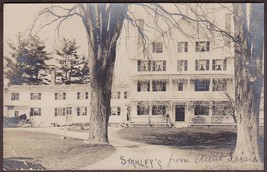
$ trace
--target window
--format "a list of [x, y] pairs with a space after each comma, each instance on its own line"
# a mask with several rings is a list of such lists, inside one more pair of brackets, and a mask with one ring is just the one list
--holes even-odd
[[209, 60], [195, 60], [195, 70], [198, 71], [205, 71], [209, 70]]
[[111, 98], [114, 99], [120, 99], [121, 95], [120, 97], [120, 92], [112, 92]]
[[137, 60], [137, 69], [139, 72], [154, 71], [166, 71], [166, 61], [164, 60], [156, 60], [150, 61], [152, 60], [144, 61], [139, 60], [138, 62]]
[[152, 43], [153, 53], [162, 53], [163, 51], [163, 43], [161, 42], [154, 42]]
[[66, 93], [55, 93], [55, 100], [65, 100], [66, 98]]
[[209, 91], [209, 85], [210, 81], [208, 80], [195, 80], [195, 91]]
[[117, 92], [117, 98], [120, 99], [121, 95], [120, 97], [120, 92]]
[[188, 52], [188, 42], [179, 42], [177, 43], [178, 53], [187, 52]]
[[71, 115], [72, 113], [72, 107], [66, 107], [66, 113], [67, 115]]
[[195, 51], [198, 52], [206, 52], [210, 51], [210, 42], [208, 41], [198, 41], [200, 42], [196, 42], [196, 44]]
[[166, 71], [166, 61], [164, 60], [156, 60], [152, 61], [152, 71]]
[[11, 100], [19, 100], [19, 93], [11, 93]]
[[77, 107], [77, 116], [86, 116], [87, 114], [87, 107]]
[[150, 90], [150, 81], [138, 81], [137, 84], [137, 92], [149, 92]]
[[152, 91], [166, 91], [166, 80], [161, 80], [163, 81], [152, 81]]
[[212, 82], [212, 87], [213, 85], [212, 91], [226, 91], [226, 83], [227, 83], [225, 79], [213, 79]]
[[41, 93], [30, 93], [30, 99], [33, 100], [41, 100]]
[[149, 106], [148, 104], [147, 106], [148, 102], [138, 102], [137, 109], [137, 115], [149, 115]]
[[212, 62], [212, 70], [226, 70], [227, 66], [227, 60], [225, 59], [213, 59]]
[[188, 61], [186, 60], [177, 60], [177, 71], [187, 71], [188, 69]]
[[89, 93], [87, 92], [77, 92], [77, 99], [88, 99], [88, 97]]
[[194, 109], [195, 116], [196, 115], [209, 115], [209, 107], [207, 106], [200, 105], [196, 105]]
[[34, 107], [30, 109], [30, 116], [41, 116], [41, 108], [37, 107]]
[[121, 112], [121, 107], [111, 107], [111, 115], [116, 116], [120, 116]]
[[127, 99], [128, 97], [128, 93], [126, 92], [124, 92], [124, 99]]
[[65, 108], [63, 107], [56, 107], [54, 113], [55, 116], [65, 116]]
[[166, 113], [166, 105], [153, 105], [152, 108], [152, 115], [165, 115]]
[[178, 91], [183, 91], [183, 84], [184, 86], [183, 82], [178, 82]]

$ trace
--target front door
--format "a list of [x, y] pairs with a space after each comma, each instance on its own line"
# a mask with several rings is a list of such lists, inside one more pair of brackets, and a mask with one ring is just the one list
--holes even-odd
[[71, 122], [72, 120], [72, 107], [67, 107], [66, 110], [66, 122]]
[[175, 121], [185, 121], [185, 107], [183, 106], [177, 106], [176, 104], [175, 113]]

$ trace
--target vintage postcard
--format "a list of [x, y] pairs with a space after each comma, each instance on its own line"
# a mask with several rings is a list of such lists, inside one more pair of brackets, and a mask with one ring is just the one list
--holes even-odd
[[263, 170], [264, 162], [264, 71], [264, 3], [54, 3], [3, 3], [3, 10], [3, 78], [3, 170], [178, 170]]

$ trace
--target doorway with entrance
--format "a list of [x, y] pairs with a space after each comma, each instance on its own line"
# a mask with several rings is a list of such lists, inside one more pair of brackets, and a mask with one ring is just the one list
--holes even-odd
[[185, 120], [185, 106], [176, 105], [175, 110], [175, 121], [178, 122], [184, 122]]

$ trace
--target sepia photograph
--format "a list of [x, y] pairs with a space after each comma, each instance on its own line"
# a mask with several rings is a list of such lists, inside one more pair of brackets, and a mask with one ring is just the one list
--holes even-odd
[[21, 170], [181, 170], [264, 170], [264, 3], [158, 3], [3, 3], [3, 110], [3, 171]]

